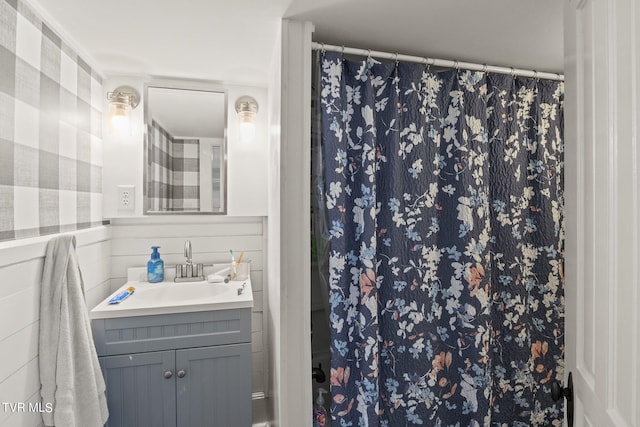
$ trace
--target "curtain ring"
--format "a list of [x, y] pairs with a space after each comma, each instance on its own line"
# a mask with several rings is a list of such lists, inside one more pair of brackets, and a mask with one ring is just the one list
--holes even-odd
[[460, 70], [459, 65], [459, 61], [457, 60], [455, 60], [454, 64], [454, 68], [458, 71]]
[[371, 58], [371, 49], [368, 49], [367, 55], [367, 59], [370, 60]]
[[515, 68], [511, 67], [511, 75], [512, 77], [516, 77], [516, 75]]
[[326, 51], [325, 50], [325, 43], [321, 43], [321, 52], [323, 55]]
[[537, 81], [539, 81], [538, 74], [539, 73], [535, 70], [533, 70], [534, 72], [534, 79]]
[[429, 71], [430, 68], [429, 59], [423, 57], [421, 62], [424, 63], [425, 67], [424, 73], [425, 71], [425, 73]]
[[487, 64], [483, 64], [482, 72], [485, 73], [487, 72], [487, 68], [488, 68]]
[[399, 56], [397, 52], [395, 52], [395, 55], [394, 53], [396, 68], [399, 64], [398, 56]]

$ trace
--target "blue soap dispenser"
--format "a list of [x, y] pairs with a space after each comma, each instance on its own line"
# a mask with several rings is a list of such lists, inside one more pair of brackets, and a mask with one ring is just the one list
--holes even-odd
[[160, 246], [152, 246], [153, 251], [150, 259], [147, 264], [148, 282], [152, 283], [156, 283], [164, 281], [164, 261], [160, 257], [158, 250]]

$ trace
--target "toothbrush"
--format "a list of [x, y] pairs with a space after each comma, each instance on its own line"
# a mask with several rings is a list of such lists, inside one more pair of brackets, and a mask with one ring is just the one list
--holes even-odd
[[238, 259], [236, 264], [239, 265], [241, 264], [241, 261], [243, 257], [244, 253], [244, 251], [242, 251]]
[[236, 275], [236, 265], [235, 258], [233, 254], [233, 250], [231, 249], [230, 248], [231, 259], [231, 263], [232, 269], [231, 278], [232, 280], [235, 279]]

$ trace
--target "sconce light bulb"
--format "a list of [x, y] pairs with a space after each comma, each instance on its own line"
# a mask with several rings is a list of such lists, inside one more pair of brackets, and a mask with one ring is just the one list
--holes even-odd
[[255, 137], [255, 118], [258, 112], [258, 106], [257, 102], [253, 97], [247, 96], [243, 96], [238, 98], [235, 104], [235, 108], [238, 116], [240, 139], [242, 143], [249, 143], [253, 141]]
[[121, 135], [130, 134], [130, 121], [128, 115], [114, 115], [111, 119], [112, 128], [116, 132]]
[[132, 135], [131, 122], [131, 112], [138, 104], [140, 100], [140, 96], [137, 90], [129, 86], [121, 86], [106, 95], [109, 102], [110, 128], [112, 134], [125, 135]]
[[255, 137], [255, 124], [251, 121], [241, 121], [239, 125], [240, 140], [244, 143], [249, 143], [253, 141]]

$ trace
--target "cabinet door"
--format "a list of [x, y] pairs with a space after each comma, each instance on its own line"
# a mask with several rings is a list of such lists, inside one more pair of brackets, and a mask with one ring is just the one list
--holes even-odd
[[179, 427], [251, 427], [251, 344], [243, 344], [176, 350], [177, 419]]
[[109, 413], [108, 427], [176, 427], [175, 360], [175, 351], [167, 351], [103, 357], [99, 358], [106, 384], [107, 398]]

